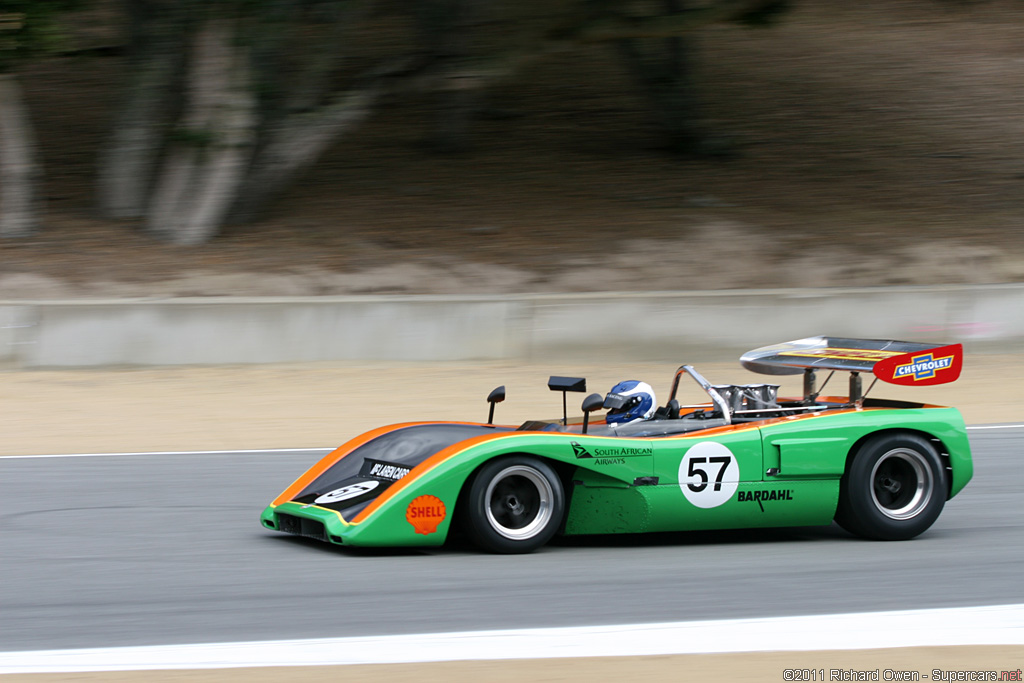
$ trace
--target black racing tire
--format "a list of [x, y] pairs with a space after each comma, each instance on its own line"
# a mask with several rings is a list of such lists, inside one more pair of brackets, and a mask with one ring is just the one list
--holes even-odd
[[870, 438], [864, 442], [853, 456], [841, 480], [839, 498], [835, 519], [847, 531], [866, 538], [878, 540], [906, 540], [918, 536], [933, 524], [943, 509], [948, 491], [945, 470], [933, 445], [926, 439], [912, 433], [883, 433]]
[[561, 525], [565, 509], [565, 498], [562, 483], [553, 469], [541, 460], [526, 456], [508, 456], [488, 462], [473, 477], [466, 496], [463, 523], [467, 534], [474, 543], [487, 551], [506, 554], [529, 553], [541, 547], [553, 537]]

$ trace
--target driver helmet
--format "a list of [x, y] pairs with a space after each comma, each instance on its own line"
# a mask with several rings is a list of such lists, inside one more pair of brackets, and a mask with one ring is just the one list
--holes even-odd
[[657, 404], [653, 388], [647, 383], [634, 380], [627, 380], [614, 385], [606, 397], [606, 402], [610, 398], [626, 398], [625, 402], [619, 407], [610, 409], [606, 417], [606, 424], [623, 425], [637, 421], [650, 419], [654, 414]]

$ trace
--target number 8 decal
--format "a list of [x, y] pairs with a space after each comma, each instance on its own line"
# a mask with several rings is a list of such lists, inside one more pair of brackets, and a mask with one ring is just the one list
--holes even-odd
[[694, 505], [701, 508], [714, 508], [726, 503], [736, 492], [740, 476], [739, 465], [734, 455], [726, 446], [715, 442], [702, 442], [695, 445], [687, 451], [680, 464], [679, 471], [679, 485], [687, 500]]

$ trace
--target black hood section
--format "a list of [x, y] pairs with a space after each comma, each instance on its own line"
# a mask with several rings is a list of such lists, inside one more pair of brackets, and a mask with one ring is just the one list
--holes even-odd
[[457, 424], [438, 423], [400, 428], [377, 437], [348, 453], [315, 480], [294, 498], [296, 502], [328, 508], [347, 513], [346, 517], [351, 518], [394, 483], [402, 478], [414, 467], [441, 450], [451, 445], [470, 438], [499, 431], [512, 431], [507, 428]]

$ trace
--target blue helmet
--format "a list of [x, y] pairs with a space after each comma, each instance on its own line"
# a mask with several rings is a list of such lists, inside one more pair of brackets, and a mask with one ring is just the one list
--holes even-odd
[[604, 406], [610, 408], [606, 418], [606, 423], [616, 425], [627, 424], [636, 421], [650, 419], [654, 414], [657, 403], [653, 389], [648, 383], [633, 380], [627, 380], [614, 385], [606, 397]]

